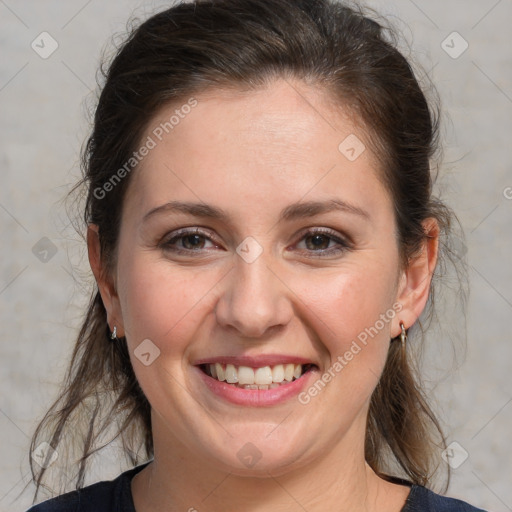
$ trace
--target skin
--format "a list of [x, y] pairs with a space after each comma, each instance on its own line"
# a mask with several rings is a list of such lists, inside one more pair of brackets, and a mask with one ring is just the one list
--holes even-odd
[[[368, 135], [341, 109], [334, 110], [325, 94], [300, 82], [279, 79], [264, 89], [248, 92], [217, 90], [195, 96], [199, 104], [149, 153], [133, 174], [124, 203], [115, 275], [104, 277], [96, 225], [90, 225], [88, 233], [89, 258], [107, 311], [110, 328], [117, 326], [118, 336], [126, 336], [135, 373], [152, 407], [155, 460], [132, 480], [132, 492], [137, 512], [163, 510], [236, 511], [344, 510], [399, 511], [405, 503], [410, 488], [381, 480], [364, 461], [364, 438], [369, 399], [378, 382], [392, 337], [399, 336], [401, 323], [410, 328], [424, 309], [437, 256], [438, 226], [432, 218], [423, 225], [430, 236], [408, 268], [401, 268], [391, 196], [380, 179], [379, 160], [368, 148], [352, 163], [337, 148], [350, 133], [366, 141]], [[212, 395], [194, 374], [191, 364], [200, 358], [226, 355], [293, 354], [317, 362], [320, 375], [350, 348], [352, 341], [399, 301], [401, 311], [305, 406], [295, 398], [271, 407], [247, 407], [229, 404]], [[292, 202], [338, 198], [365, 211], [368, 217], [345, 211], [333, 211], [296, 220], [277, 222], [280, 211]], [[230, 222], [169, 212], [142, 219], [148, 211], [171, 200], [202, 202], [222, 208], [232, 217]], [[328, 236], [316, 242], [304, 232], [316, 228], [331, 228], [339, 238], [351, 240], [350, 247], [339, 253], [325, 254], [340, 245]], [[142, 365], [133, 352], [144, 339], [150, 339], [161, 353], [149, 366]], [[250, 235], [264, 251], [252, 264], [241, 258], [235, 249]], [[236, 453], [250, 441], [263, 456], [251, 469], [242, 464]], [[173, 246], [163, 247], [183, 227], [201, 227], [207, 237], [175, 240]], [[144, 140], [159, 123], [169, 119], [177, 105], [165, 107], [150, 124]], [[189, 251], [182, 256], [172, 252], [171, 247]]]

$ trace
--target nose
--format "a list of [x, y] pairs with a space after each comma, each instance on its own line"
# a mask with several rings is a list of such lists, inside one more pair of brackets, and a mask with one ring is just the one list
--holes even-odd
[[224, 288], [218, 300], [215, 310], [218, 324], [225, 328], [238, 331], [238, 336], [249, 338], [260, 338], [272, 331], [289, 323], [293, 315], [293, 309], [290, 299], [291, 292], [277, 272], [273, 268], [264, 251], [256, 260], [250, 263], [236, 254], [234, 266], [224, 282]]

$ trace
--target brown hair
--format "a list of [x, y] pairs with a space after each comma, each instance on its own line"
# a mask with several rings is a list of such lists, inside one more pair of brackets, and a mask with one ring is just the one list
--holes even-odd
[[[437, 218], [443, 234], [449, 232], [451, 212], [431, 195], [433, 180], [431, 164], [437, 146], [438, 112], [427, 100], [407, 60], [398, 50], [393, 30], [372, 19], [360, 8], [328, 0], [201, 0], [180, 4], [155, 15], [131, 31], [108, 67], [95, 113], [93, 130], [82, 154], [83, 178], [71, 192], [86, 188], [84, 222], [98, 224], [102, 258], [107, 275], [115, 268], [117, 243], [124, 195], [131, 178], [129, 174], [110, 189], [106, 199], [97, 193], [132, 156], [139, 145], [145, 129], [164, 104], [179, 101], [210, 88], [225, 87], [256, 89], [279, 77], [294, 77], [328, 92], [336, 103], [350, 110], [370, 132], [376, 154], [381, 158], [383, 178], [393, 198], [400, 251], [404, 264], [417, 252], [426, 236], [421, 222], [428, 217]], [[89, 458], [118, 437], [132, 466], [153, 457], [150, 406], [137, 382], [124, 339], [111, 343], [105, 308], [95, 287], [72, 355], [63, 390], [35, 430], [31, 450], [44, 438], [54, 449], [65, 444], [79, 452], [75, 485], [82, 488]], [[392, 469], [419, 485], [431, 484], [436, 459], [446, 443], [438, 421], [428, 405], [413, 362], [400, 352], [400, 343], [391, 343], [383, 374], [371, 398], [366, 435], [366, 461], [383, 478]], [[46, 469], [35, 468], [31, 459], [32, 476], [37, 486], [35, 500]]]

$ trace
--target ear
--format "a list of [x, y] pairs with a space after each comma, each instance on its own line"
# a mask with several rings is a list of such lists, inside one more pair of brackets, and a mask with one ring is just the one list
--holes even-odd
[[414, 255], [407, 267], [402, 272], [398, 289], [397, 301], [402, 305], [402, 309], [395, 317], [392, 322], [391, 336], [396, 338], [401, 332], [400, 322], [407, 329], [413, 325], [421, 314], [425, 307], [429, 296], [430, 286], [433, 274], [437, 261], [438, 256], [439, 234], [440, 230], [437, 220], [433, 218], [427, 218], [422, 223], [425, 234], [425, 238], [418, 254]]
[[100, 294], [107, 313], [107, 321], [112, 332], [115, 325], [117, 328], [117, 336], [120, 337], [124, 336], [124, 328], [122, 320], [122, 313], [114, 281], [107, 273], [101, 258], [101, 248], [99, 234], [99, 227], [95, 224], [89, 224], [87, 230], [87, 242], [89, 262], [97, 283]]

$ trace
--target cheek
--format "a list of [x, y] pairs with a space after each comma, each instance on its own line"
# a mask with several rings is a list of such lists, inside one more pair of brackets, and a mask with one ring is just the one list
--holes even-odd
[[212, 294], [215, 284], [222, 276], [221, 272], [178, 268], [163, 259], [159, 259], [133, 256], [121, 267], [123, 271], [123, 285], [120, 289], [121, 303], [125, 328], [131, 345], [134, 346], [149, 337], [162, 351], [178, 353], [182, 351], [198, 326], [199, 315], [204, 315], [204, 305]]
[[324, 365], [317, 380], [301, 394], [300, 400], [302, 404], [311, 404], [320, 410], [328, 410], [332, 413], [324, 417], [324, 424], [339, 432], [344, 432], [357, 415], [363, 418], [373, 392], [378, 383], [384, 367], [389, 347], [391, 321], [395, 313], [393, 306], [393, 296], [390, 292], [391, 283], [380, 274], [368, 271], [360, 274], [353, 272], [326, 279], [321, 289], [311, 281], [309, 288], [305, 282], [303, 293], [305, 308], [304, 316], [308, 319], [315, 337], [324, 353]]
[[338, 377], [334, 388], [349, 388], [357, 392], [357, 396], [367, 396], [375, 386], [385, 363], [390, 339], [391, 320], [395, 317], [392, 272], [385, 273], [372, 266], [367, 268], [342, 272], [338, 270], [329, 275], [298, 279], [295, 286], [303, 304], [302, 315], [312, 329], [314, 339], [318, 339], [327, 359], [324, 371], [330, 368]]
[[368, 268], [355, 272], [337, 272], [330, 275], [311, 277], [302, 279], [303, 285], [297, 282], [297, 286], [303, 290], [301, 294], [302, 301], [313, 311], [318, 319], [318, 325], [325, 324], [326, 329], [339, 341], [355, 338], [362, 331], [374, 325], [380, 315], [385, 313], [393, 305], [393, 283], [380, 272]]

